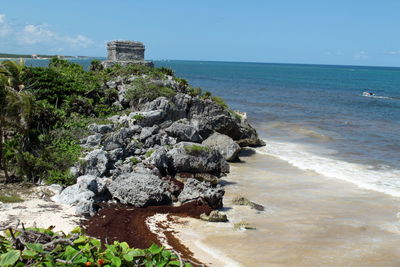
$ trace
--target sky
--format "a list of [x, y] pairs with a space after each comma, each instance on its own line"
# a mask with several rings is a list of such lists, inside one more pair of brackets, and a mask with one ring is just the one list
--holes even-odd
[[226, 61], [321, 64], [384, 66], [400, 66], [400, 0], [246, 0], [167, 0], [36, 0], [0, 0], [0, 53], [47, 54], [98, 56], [106, 56], [106, 42], [112, 40], [134, 40], [143, 42], [146, 47], [146, 58], [155, 60], [164, 59]]

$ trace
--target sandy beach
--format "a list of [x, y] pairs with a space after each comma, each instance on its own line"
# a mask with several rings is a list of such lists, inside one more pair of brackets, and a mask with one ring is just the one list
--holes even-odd
[[[247, 163], [234, 163], [230, 174], [226, 179], [228, 183], [224, 200], [225, 209], [230, 221], [226, 223], [206, 223], [198, 220], [188, 219], [188, 224], [175, 226], [183, 243], [193, 251], [195, 257], [206, 262], [211, 259], [217, 259], [221, 262], [212, 266], [397, 266], [400, 262], [399, 258], [400, 226], [398, 215], [400, 201], [396, 198], [377, 192], [361, 189], [350, 183], [328, 178], [312, 172], [300, 170], [278, 159], [260, 154], [256, 154], [242, 159]], [[244, 206], [235, 206], [230, 202], [236, 195], [241, 195], [265, 206], [265, 211], [259, 212]], [[258, 230], [234, 230], [234, 223], [245, 221], [255, 226]]]
[[25, 227], [34, 227], [47, 228], [54, 225], [54, 231], [62, 231], [67, 233], [76, 227], [83, 218], [82, 216], [77, 216], [75, 213], [75, 207], [56, 203], [43, 193], [48, 191], [46, 186], [39, 186], [37, 187], [33, 187], [27, 191], [20, 193], [20, 197], [25, 201], [14, 203], [0, 203], [0, 229], [4, 229], [8, 227], [16, 227], [18, 224], [20, 228], [22, 223], [24, 223]]

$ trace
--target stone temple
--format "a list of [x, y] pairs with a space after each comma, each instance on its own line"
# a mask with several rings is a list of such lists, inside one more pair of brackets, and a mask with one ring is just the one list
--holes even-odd
[[153, 67], [153, 62], [144, 60], [145, 47], [143, 43], [135, 41], [121, 41], [112, 41], [107, 43], [108, 57], [106, 61], [103, 61], [103, 67], [109, 67], [115, 64], [125, 65], [130, 64], [141, 64]]

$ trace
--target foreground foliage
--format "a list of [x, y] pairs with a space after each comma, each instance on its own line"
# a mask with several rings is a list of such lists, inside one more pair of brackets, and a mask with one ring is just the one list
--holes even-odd
[[130, 266], [155, 266], [159, 267], [168, 266], [183, 266], [188, 267], [193, 266], [189, 263], [184, 263], [180, 257], [176, 253], [154, 244], [147, 249], [140, 249], [130, 248], [126, 242], [118, 242], [116, 241], [112, 244], [102, 244], [99, 240], [87, 236], [83, 234], [81, 229], [78, 227], [69, 234], [55, 233], [49, 229], [35, 228], [28, 228], [20, 230], [10, 229], [6, 230], [4, 236], [0, 236], [0, 266], [4, 267], [19, 266], [94, 266], [105, 266], [109, 267]]

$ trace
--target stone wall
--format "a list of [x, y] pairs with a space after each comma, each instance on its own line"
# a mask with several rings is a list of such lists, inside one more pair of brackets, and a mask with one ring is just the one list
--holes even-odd
[[145, 47], [143, 43], [135, 41], [112, 41], [107, 43], [108, 56], [107, 61], [103, 61], [103, 66], [108, 67], [117, 64], [123, 65], [130, 64], [142, 64], [150, 66], [153, 66], [153, 63], [149, 61], [145, 61], [144, 58]]

